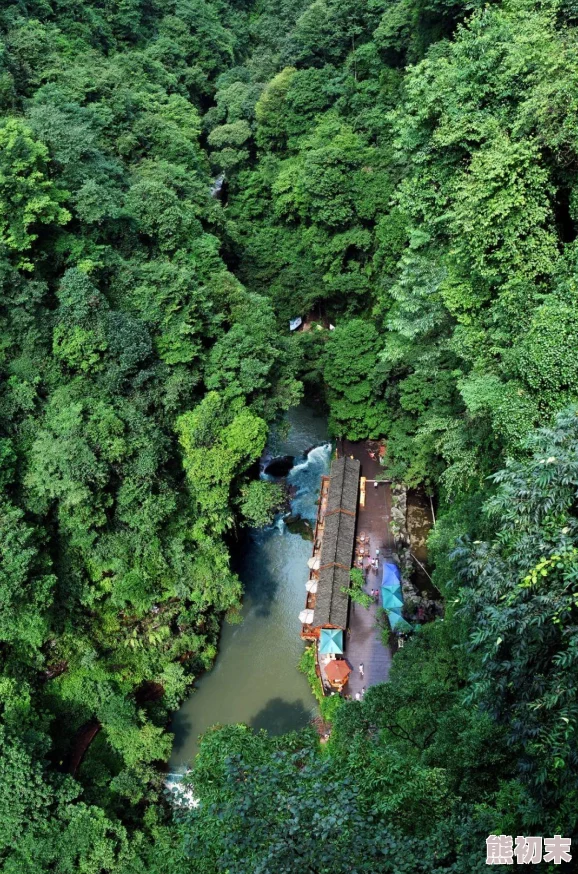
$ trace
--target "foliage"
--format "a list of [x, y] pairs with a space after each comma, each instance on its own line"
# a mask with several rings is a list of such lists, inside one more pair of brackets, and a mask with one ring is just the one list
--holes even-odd
[[[183, 3], [47, 3], [33, 1], [5, 6], [0, 13], [0, 571], [0, 732], [6, 743], [0, 867], [5, 871], [121, 872], [162, 868], [153, 845], [172, 845], [158, 764], [170, 755], [168, 717], [195, 678], [214, 658], [221, 617], [239, 606], [242, 591], [222, 535], [233, 526], [236, 513], [259, 523], [280, 500], [276, 492], [250, 484], [250, 469], [263, 450], [269, 424], [301, 396], [291, 339], [277, 332], [274, 312], [267, 298], [243, 287], [221, 259], [222, 209], [209, 195], [210, 173], [202, 117], [215, 92], [216, 81], [243, 52], [248, 11], [220, 1], [188, 0]], [[242, 148], [248, 136], [246, 121], [232, 118], [211, 139], [211, 146]], [[102, 727], [83, 758], [79, 753], [84, 726]], [[146, 697], [150, 686], [161, 694], [154, 702]]]
[[[23, 0], [0, 9], [0, 734], [2, 775], [0, 865], [8, 874], [79, 871], [85, 874], [184, 871], [472, 871], [481, 870], [480, 848], [489, 833], [562, 833], [576, 828], [575, 550], [576, 360], [577, 85], [576, 16], [572, 3], [458, 3], [453, 0], [238, 0], [124, 0], [118, 3]], [[214, 657], [221, 617], [237, 612], [242, 594], [227, 551], [237, 523], [266, 524], [282, 499], [276, 486], [252, 477], [269, 429], [302, 394], [327, 402], [332, 434], [353, 439], [384, 438], [386, 474], [437, 493], [438, 511], [431, 547], [435, 583], [446, 596], [445, 620], [428, 626], [396, 655], [389, 685], [369, 690], [362, 702], [322, 701], [335, 730], [322, 753], [313, 734], [272, 740], [239, 727], [208, 733], [193, 780], [203, 804], [177, 825], [171, 823], [157, 763], [169, 755], [168, 714]], [[72, 763], [84, 725], [101, 727], [80, 765]], [[224, 203], [210, 196], [212, 177], [225, 171]], [[306, 330], [290, 335], [287, 320], [306, 316]], [[153, 703], [144, 694], [151, 684], [163, 694]]]
[[[0, 192], [0, 244], [10, 250], [21, 253], [29, 249], [38, 235], [32, 231], [35, 224], [64, 224], [71, 219], [70, 213], [60, 205], [65, 198], [66, 192], [56, 189], [46, 174], [48, 150], [44, 144], [35, 140], [32, 131], [18, 118], [7, 118], [2, 120], [0, 128], [0, 152], [2, 156]], [[19, 260], [19, 266], [32, 269], [31, 262]]]
[[376, 366], [378, 339], [377, 331], [372, 325], [358, 319], [347, 323], [333, 332], [326, 347], [326, 362], [324, 374], [327, 385], [331, 412], [331, 424], [337, 434], [342, 435], [347, 422], [347, 435], [352, 439], [377, 436], [383, 427], [385, 412], [385, 403], [373, 400], [375, 383], [377, 379]]
[[275, 514], [280, 508], [284, 500], [284, 491], [282, 485], [265, 481], [255, 480], [248, 483], [241, 491], [242, 500], [239, 506], [244, 519], [250, 524], [257, 528], [261, 528], [271, 523]]
[[[289, 736], [280, 740], [251, 735], [217, 737], [221, 732], [216, 737], [209, 735], [201, 752], [195, 788], [201, 802], [195, 810], [184, 815], [182, 829], [189, 852], [191, 871], [215, 872], [226, 869], [231, 872], [254, 870], [292, 872], [298, 869], [323, 874], [327, 872], [371, 871], [394, 872], [425, 870], [418, 862], [417, 846], [405, 845], [403, 853], [399, 836], [387, 830], [368, 808], [359, 803], [354, 787], [341, 779], [333, 761], [320, 761], [311, 736]], [[204, 780], [209, 753], [213, 777], [210, 781]], [[228, 751], [237, 744], [243, 752], [235, 754]]]
[[513, 461], [493, 478], [498, 486], [496, 494], [486, 503], [486, 512], [497, 524], [497, 535], [491, 542], [464, 543], [455, 553], [463, 585], [461, 600], [474, 625], [470, 640], [471, 652], [484, 654], [472, 682], [470, 698], [481, 703], [508, 731], [511, 744], [521, 749], [521, 764], [542, 809], [555, 811], [557, 827], [572, 828], [578, 788], [575, 728], [578, 717], [575, 662], [577, 597], [574, 589], [578, 569], [577, 528], [574, 509], [577, 481], [578, 412], [573, 407], [559, 416], [554, 427], [537, 432], [527, 443], [533, 457], [521, 462]]
[[358, 568], [353, 568], [350, 572], [351, 586], [347, 589], [341, 590], [350, 597], [352, 602], [365, 608], [369, 608], [373, 602], [372, 598], [364, 591], [365, 579], [362, 571]]
[[314, 644], [306, 647], [301, 657], [299, 664], [299, 670], [306, 676], [314, 696], [318, 702], [321, 715], [324, 720], [330, 722], [332, 721], [343, 700], [340, 695], [325, 696], [320, 678], [317, 673], [316, 664], [316, 650]]

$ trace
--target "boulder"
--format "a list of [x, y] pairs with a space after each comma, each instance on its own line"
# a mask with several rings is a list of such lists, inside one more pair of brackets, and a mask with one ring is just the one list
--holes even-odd
[[284, 518], [284, 522], [288, 530], [293, 534], [297, 534], [306, 540], [313, 540], [314, 533], [311, 525], [308, 520], [304, 519], [298, 515], [290, 515], [285, 517]]

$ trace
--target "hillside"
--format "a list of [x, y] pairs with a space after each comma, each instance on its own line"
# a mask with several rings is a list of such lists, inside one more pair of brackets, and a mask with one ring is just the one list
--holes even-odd
[[[576, 835], [578, 796], [578, 653], [576, 580], [578, 576], [578, 271], [578, 93], [577, 12], [570, 2], [453, 3], [442, 0], [17, 0], [0, 8], [0, 866], [6, 874], [174, 874], [482, 872], [488, 835]], [[271, 429], [302, 399], [325, 404], [334, 437], [385, 440], [387, 476], [431, 494], [438, 513], [428, 550], [435, 584], [445, 597], [446, 619], [427, 624], [396, 656], [389, 682], [336, 709], [330, 743], [321, 748], [313, 730], [272, 738], [235, 725], [206, 735], [192, 777], [199, 807], [174, 812], [165, 795], [163, 765], [170, 756], [169, 716], [215, 656], [221, 622], [238, 620], [243, 587], [231, 567], [231, 549], [240, 526], [266, 524], [282, 501], [278, 488], [253, 476]], [[312, 330], [290, 333], [289, 321], [300, 315]], [[211, 188], [224, 175], [221, 197]]]

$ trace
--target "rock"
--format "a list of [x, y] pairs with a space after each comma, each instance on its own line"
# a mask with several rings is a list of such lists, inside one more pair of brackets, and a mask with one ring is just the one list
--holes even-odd
[[293, 466], [294, 462], [294, 456], [281, 456], [272, 459], [265, 467], [264, 472], [265, 474], [276, 477], [286, 477]]
[[288, 530], [293, 534], [298, 534], [304, 539], [309, 540], [313, 540], [313, 530], [309, 521], [298, 516], [289, 515], [284, 518], [284, 522]]

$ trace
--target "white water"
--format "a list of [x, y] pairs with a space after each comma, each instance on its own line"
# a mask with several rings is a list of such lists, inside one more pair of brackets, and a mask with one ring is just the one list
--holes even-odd
[[216, 177], [211, 186], [210, 191], [210, 197], [218, 197], [223, 187], [224, 182], [225, 178], [225, 174], [221, 173]]

